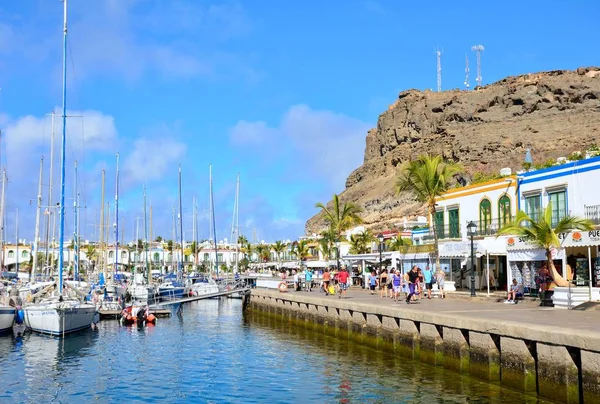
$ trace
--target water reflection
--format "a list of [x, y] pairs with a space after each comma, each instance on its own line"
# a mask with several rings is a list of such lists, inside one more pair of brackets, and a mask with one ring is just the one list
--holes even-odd
[[[447, 371], [440, 367], [430, 366], [399, 356], [390, 350], [376, 350], [349, 340], [344, 337], [336, 338], [292, 324], [291, 322], [260, 315], [245, 316], [245, 325], [282, 343], [280, 355], [288, 357], [298, 357], [307, 351], [321, 360], [313, 363], [314, 369], [320, 369], [320, 375], [315, 376], [322, 379], [323, 387], [320, 401], [333, 402], [341, 403], [354, 402], [379, 402], [424, 403], [436, 402], [453, 403], [475, 402], [482, 403], [550, 403], [536, 397], [526, 396], [518, 392], [480, 381], [465, 375]], [[305, 400], [311, 396], [306, 393]]]
[[461, 403], [476, 401], [483, 403], [537, 403], [537, 400], [456, 374], [405, 359], [385, 350], [374, 350], [343, 338], [330, 337], [292, 324], [263, 317], [243, 318], [240, 300], [222, 299], [196, 302], [185, 306], [182, 318], [161, 318], [154, 327], [121, 326], [116, 320], [100, 321], [98, 330], [72, 335], [63, 340], [31, 334], [0, 339], [0, 379], [4, 382], [0, 391], [0, 402], [183, 402], [187, 403], [232, 402], [404, 403]]

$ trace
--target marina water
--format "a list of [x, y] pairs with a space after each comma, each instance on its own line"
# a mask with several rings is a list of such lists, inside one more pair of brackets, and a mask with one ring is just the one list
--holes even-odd
[[243, 316], [241, 301], [228, 299], [200, 301], [186, 305], [181, 315], [159, 320], [155, 327], [124, 327], [115, 320], [101, 320], [96, 330], [89, 330], [61, 339], [29, 334], [0, 337], [0, 402], [101, 402], [270, 403], [495, 403], [545, 403], [545, 401], [436, 367], [429, 366], [352, 342], [293, 326], [286, 322], [254, 314]]

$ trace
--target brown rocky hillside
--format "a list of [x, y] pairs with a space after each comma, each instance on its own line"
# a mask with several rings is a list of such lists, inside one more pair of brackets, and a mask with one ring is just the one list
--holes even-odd
[[[449, 91], [439, 92], [408, 90], [400, 93], [397, 100], [378, 118], [377, 127], [367, 132], [364, 163], [347, 177], [341, 200], [354, 202], [365, 208], [364, 219], [367, 226], [376, 230], [393, 227], [402, 217], [424, 213], [424, 209], [407, 195], [395, 195], [394, 184], [397, 170], [402, 162], [423, 153], [441, 154], [447, 158], [462, 163], [467, 171], [467, 179], [475, 172], [495, 172], [504, 167], [520, 170], [527, 148], [531, 148], [534, 163], [557, 157], [566, 156], [575, 151], [583, 151], [592, 144], [600, 144], [600, 68], [592, 67], [569, 71], [552, 71], [507, 78], [474, 91]], [[317, 232], [325, 226], [320, 214], [306, 221], [307, 233]]]

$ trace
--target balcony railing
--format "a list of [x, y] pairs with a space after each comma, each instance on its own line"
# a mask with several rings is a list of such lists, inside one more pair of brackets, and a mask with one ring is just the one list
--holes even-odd
[[495, 235], [501, 227], [502, 227], [506, 224], [514, 220], [514, 216], [504, 219], [500, 219], [498, 218], [485, 221], [473, 221], [477, 225], [476, 234], [478, 236]]
[[[441, 226], [436, 226], [437, 234], [439, 240], [446, 239], [462, 239], [462, 233], [460, 225], [457, 223], [453, 224]], [[429, 233], [421, 238], [425, 241], [429, 240], [433, 240], [434, 238], [433, 228], [429, 228]]]
[[587, 206], [588, 205], [584, 206], [584, 212], [585, 218], [586, 218], [590, 220], [595, 224], [600, 226], [600, 205], [593, 205]]

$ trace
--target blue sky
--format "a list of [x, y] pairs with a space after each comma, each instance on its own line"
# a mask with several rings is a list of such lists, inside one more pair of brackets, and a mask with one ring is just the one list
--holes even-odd
[[[153, 233], [170, 239], [173, 206], [177, 197], [177, 166], [180, 161], [183, 169], [184, 233], [191, 239], [192, 196], [198, 197], [200, 238], [208, 237], [208, 164], [213, 166], [218, 238], [229, 237], [237, 172], [241, 175], [240, 231], [252, 239], [254, 228], [259, 240], [293, 239], [303, 234], [305, 221], [316, 212], [314, 204], [344, 189], [345, 177], [362, 163], [366, 131], [376, 126], [377, 118], [402, 90], [436, 88], [435, 46], [442, 48], [443, 89], [463, 87], [465, 55], [471, 59], [471, 84], [475, 82], [475, 57], [470, 46], [483, 43], [482, 74], [484, 84], [515, 74], [599, 65], [600, 3], [596, 1], [413, 2], [361, 0], [302, 1], [106, 0], [69, 0], [68, 110], [75, 116], [68, 121], [67, 198], [72, 198], [72, 161], [79, 160], [83, 236], [94, 240], [99, 218], [101, 169], [107, 169], [107, 202], [114, 200], [115, 152], [121, 155], [121, 195], [120, 218], [126, 240], [133, 239], [135, 217], [142, 214], [142, 188], [145, 183], [153, 206]], [[2, 1], [0, 12], [0, 126], [3, 130], [1, 156], [8, 175], [6, 236], [14, 239], [14, 207], [20, 206], [20, 236], [32, 239], [39, 158], [45, 156], [44, 186], [48, 183], [51, 126], [48, 112], [61, 110], [62, 4], [58, 1]], [[72, 209], [67, 210], [67, 234], [72, 233]], [[60, 184], [55, 170], [55, 197]]]

